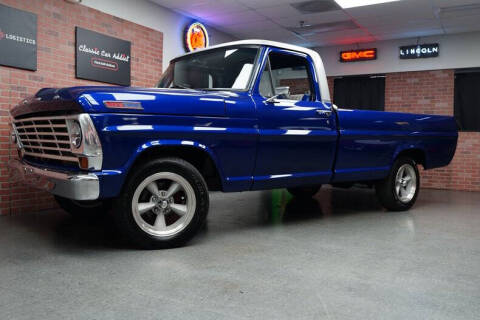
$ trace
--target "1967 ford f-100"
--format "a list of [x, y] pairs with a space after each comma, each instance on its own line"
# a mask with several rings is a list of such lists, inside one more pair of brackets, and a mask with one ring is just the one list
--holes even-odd
[[330, 102], [327, 80], [320, 56], [312, 50], [281, 43], [256, 40], [248, 40], [224, 44], [187, 54], [174, 59], [159, 81], [158, 88], [99, 87], [45, 88], [12, 109], [13, 125], [12, 139], [18, 148], [19, 159], [11, 161], [10, 165], [20, 178], [54, 194], [61, 207], [72, 213], [106, 211], [111, 204], [113, 215], [121, 231], [136, 244], [145, 247], [163, 248], [183, 245], [204, 225], [209, 207], [208, 190], [230, 192], [278, 188], [286, 188], [296, 196], [312, 196], [322, 184], [342, 184], [361, 183], [375, 187], [380, 203], [389, 210], [407, 210], [413, 205], [418, 195], [420, 179], [417, 164], [429, 169], [448, 165], [455, 152], [458, 135], [454, 118], [447, 116], [440, 116], [339, 109]]

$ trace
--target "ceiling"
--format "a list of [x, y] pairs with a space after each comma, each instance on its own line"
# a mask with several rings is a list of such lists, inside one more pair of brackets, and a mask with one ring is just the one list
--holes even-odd
[[310, 47], [350, 44], [383, 40], [419, 37], [476, 31], [480, 31], [480, 0], [409, 0], [345, 9], [341, 8], [332, 0], [170, 0], [149, 0], [162, 6], [203, 22], [217, 29], [240, 39], [253, 38], [280, 41]]

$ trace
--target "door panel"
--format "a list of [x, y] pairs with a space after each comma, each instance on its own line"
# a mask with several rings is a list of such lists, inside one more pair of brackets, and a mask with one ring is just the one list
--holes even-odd
[[[254, 99], [256, 105], [260, 136], [259, 134], [257, 157], [254, 173], [254, 180], [253, 189], [264, 189], [300, 185], [327, 183], [331, 178], [337, 138], [335, 115], [329, 107], [318, 100], [318, 85], [312, 80], [316, 78], [312, 62], [308, 56], [283, 50], [271, 49], [264, 64], [264, 75], [257, 82], [257, 90]], [[268, 90], [268, 82], [271, 82], [271, 90]], [[269, 92], [273, 93], [274, 97], [269, 97]]]
[[324, 110], [323, 104], [319, 102], [308, 102], [298, 101], [283, 102], [273, 105], [264, 102], [259, 98], [256, 102], [259, 118], [260, 130], [256, 165], [254, 173], [254, 184], [253, 189], [263, 189], [308, 184], [326, 183], [330, 181], [332, 174], [332, 169], [336, 145], [337, 135], [335, 128], [335, 118], [333, 114], [326, 117], [318, 114], [316, 110]]

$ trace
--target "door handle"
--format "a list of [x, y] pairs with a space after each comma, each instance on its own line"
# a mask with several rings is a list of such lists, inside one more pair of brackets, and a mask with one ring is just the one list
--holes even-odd
[[316, 111], [318, 115], [325, 117], [330, 117], [332, 112], [331, 110], [323, 110], [317, 109]]

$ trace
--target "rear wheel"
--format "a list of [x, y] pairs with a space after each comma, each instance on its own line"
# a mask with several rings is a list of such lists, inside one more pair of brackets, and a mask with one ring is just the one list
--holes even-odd
[[291, 188], [287, 188], [288, 192], [292, 194], [294, 196], [300, 198], [310, 198], [314, 196], [319, 190], [321, 187], [321, 185], [314, 185], [316, 186], [297, 187]]
[[186, 161], [176, 158], [165, 158], [149, 162], [135, 169], [135, 174], [130, 177], [122, 194], [114, 203], [114, 216], [122, 233], [135, 244], [144, 248], [167, 248], [181, 246], [193, 237], [204, 224], [208, 213], [209, 201], [208, 191], [205, 181], [196, 168]]
[[404, 157], [396, 160], [387, 178], [381, 181], [376, 184], [376, 193], [381, 204], [387, 209], [393, 211], [404, 211], [410, 209], [415, 202], [418, 196], [420, 184], [420, 178], [418, 169], [415, 161], [409, 158]]
[[90, 218], [107, 213], [111, 208], [111, 200], [101, 200], [83, 201], [79, 201], [66, 198], [58, 196], [54, 196], [56, 201], [62, 209], [70, 214], [75, 217], [80, 218]]

